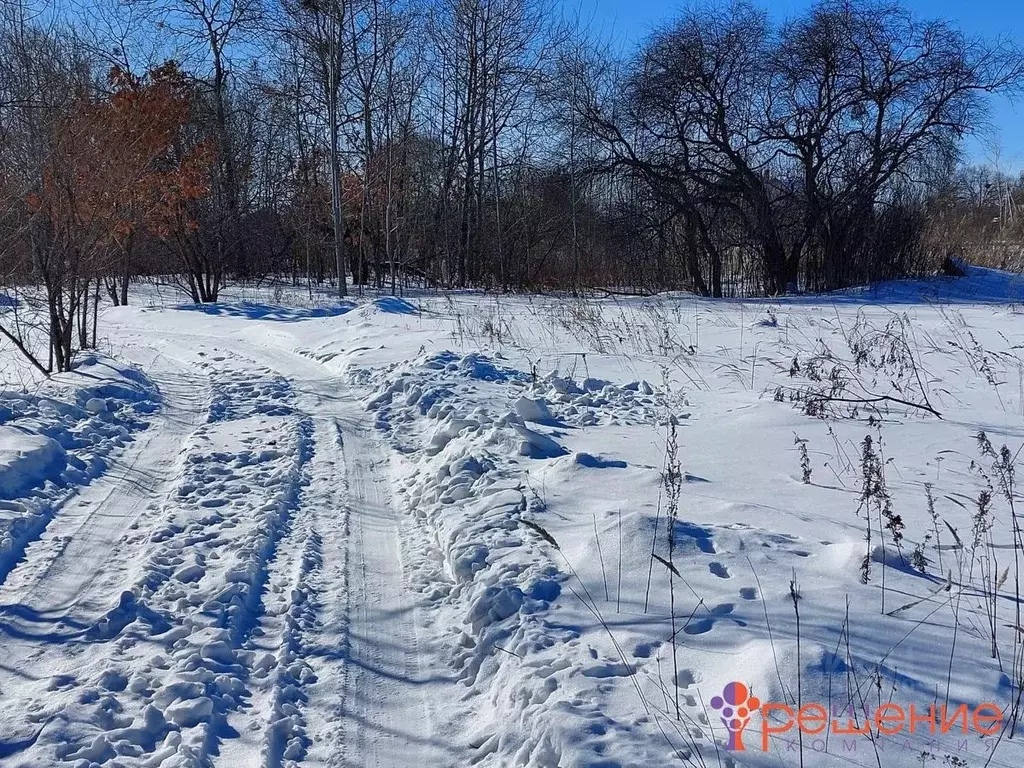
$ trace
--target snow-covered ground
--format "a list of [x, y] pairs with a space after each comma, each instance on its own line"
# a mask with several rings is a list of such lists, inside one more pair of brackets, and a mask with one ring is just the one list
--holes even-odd
[[101, 349], [70, 373], [41, 382], [3, 353], [8, 380], [0, 397], [0, 766], [801, 766], [1020, 765], [1024, 753], [1013, 719], [1024, 670], [1024, 633], [1017, 611], [1024, 542], [1013, 513], [1019, 502], [1013, 471], [1024, 437], [1024, 283], [1001, 273], [973, 270], [969, 279], [906, 282], [832, 296], [741, 303], [669, 295], [655, 298], [451, 295], [310, 301], [300, 290], [233, 290], [215, 307], [179, 306], [170, 292], [140, 286], [135, 306], [104, 311]]

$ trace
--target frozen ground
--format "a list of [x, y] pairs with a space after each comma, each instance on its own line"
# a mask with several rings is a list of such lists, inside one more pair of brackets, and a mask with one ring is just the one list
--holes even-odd
[[[179, 307], [168, 290], [140, 289], [138, 306], [105, 311], [103, 353], [83, 358], [76, 372], [40, 382], [7, 356], [0, 406], [0, 766], [800, 766], [1018, 766], [1024, 755], [1013, 721], [1024, 667], [1017, 598], [1024, 556], [1013, 470], [1024, 436], [1024, 284], [996, 272], [974, 271], [968, 279], [902, 283], [829, 297], [747, 302], [660, 298], [491, 297], [473, 294], [310, 302], [300, 290], [235, 290], [214, 308]], [[996, 703], [1003, 727], [907, 727], [857, 734], [785, 731], [785, 706], [830, 708], [841, 728], [886, 713], [977, 707]], [[735, 680], [765, 704], [743, 731], [746, 751], [729, 751], [721, 694]], [[762, 714], [776, 732], [762, 751]]]

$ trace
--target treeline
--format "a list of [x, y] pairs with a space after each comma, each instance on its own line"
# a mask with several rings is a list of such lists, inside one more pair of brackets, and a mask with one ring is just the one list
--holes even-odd
[[407, 284], [504, 289], [684, 289], [715, 296], [814, 291], [931, 270], [944, 260], [971, 255], [993, 228], [971, 172], [959, 166], [963, 138], [983, 128], [989, 94], [1014, 92], [1024, 81], [1024, 55], [1012, 41], [973, 39], [943, 21], [921, 21], [897, 5], [858, 0], [823, 2], [780, 24], [752, 4], [693, 8], [620, 57], [592, 39], [552, 0], [113, 0], [92, 4], [88, 14], [8, 0], [0, 7], [0, 267], [11, 289], [43, 286], [42, 345], [32, 343], [26, 317], [0, 326], [43, 369], [67, 369], [75, 349], [95, 343], [98, 303], [128, 303], [133, 279], [146, 274], [174, 275], [195, 302], [215, 301], [226, 280], [284, 277], [345, 292], [368, 284], [397, 293]]
[[950, 181], [933, 192], [924, 238], [925, 246], [961, 262], [1024, 273], [1024, 172], [1015, 178], [988, 167], [970, 166], [957, 171]]

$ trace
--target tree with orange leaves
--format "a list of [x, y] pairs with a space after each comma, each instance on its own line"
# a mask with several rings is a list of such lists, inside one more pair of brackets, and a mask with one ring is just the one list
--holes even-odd
[[103, 99], [83, 97], [57, 126], [39, 190], [31, 194], [28, 203], [44, 219], [44, 236], [36, 254], [36, 264], [46, 289], [50, 323], [51, 368], [70, 369], [76, 328], [79, 347], [89, 346], [90, 290], [92, 294], [92, 341], [95, 345], [97, 307], [101, 283], [104, 279], [115, 303], [126, 303], [133, 242], [141, 230], [168, 239], [175, 229], [195, 227], [188, 214], [188, 203], [207, 193], [211, 153], [201, 144], [184, 151], [182, 135], [189, 117], [190, 93], [184, 77], [175, 62], [168, 62], [139, 77], [115, 67], [108, 78], [113, 92]]
[[85, 173], [80, 180], [79, 202], [85, 215], [103, 222], [104, 243], [114, 246], [120, 258], [119, 269], [107, 279], [113, 303], [126, 304], [133, 242], [136, 234], [143, 230], [167, 239], [175, 228], [195, 228], [185, 204], [208, 193], [211, 153], [205, 144], [183, 152], [181, 134], [189, 118], [190, 94], [185, 78], [173, 60], [155, 68], [142, 78], [115, 67], [108, 77], [114, 92], [106, 100], [82, 104], [75, 121], [85, 130], [77, 132], [77, 139], [87, 141], [81, 152]]

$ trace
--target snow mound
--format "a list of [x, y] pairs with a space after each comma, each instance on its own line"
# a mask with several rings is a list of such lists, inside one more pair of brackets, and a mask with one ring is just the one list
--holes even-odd
[[78, 489], [107, 471], [111, 457], [133, 439], [136, 433], [148, 426], [147, 415], [159, 408], [160, 396], [155, 386], [140, 372], [98, 355], [90, 355], [81, 360], [72, 372], [58, 374], [43, 382], [35, 394], [0, 390], [0, 497], [4, 502], [0, 511], [0, 578], [18, 561], [26, 545], [41, 534], [52, 517]]
[[[632, 422], [653, 417], [653, 392], [590, 379], [581, 386], [556, 376], [539, 381], [479, 352], [461, 356], [448, 352], [421, 356], [408, 363], [354, 375], [376, 387], [364, 402], [401, 456], [396, 473], [396, 498], [414, 524], [405, 528], [405, 550], [414, 584], [443, 618], [436, 624], [450, 626], [448, 663], [479, 706], [463, 702], [473, 727], [468, 739], [474, 762], [482, 766], [537, 765], [660, 764], [664, 745], [650, 744], [627, 724], [601, 715], [600, 697], [591, 688], [612, 676], [631, 677], [635, 667], [617, 657], [595, 663], [577, 628], [551, 620], [570, 574], [563, 569], [556, 542], [544, 531], [545, 503], [531, 487], [530, 467], [556, 465], [569, 453], [560, 441], [564, 430], [577, 430], [587, 422]], [[585, 472], [602, 461], [583, 453], [575, 466]], [[614, 733], [617, 758], [606, 752]]]
[[13, 499], [25, 493], [32, 488], [42, 484], [46, 479], [59, 477], [66, 465], [66, 453], [57, 441], [44, 435], [28, 433], [11, 426], [0, 426], [0, 499]]

